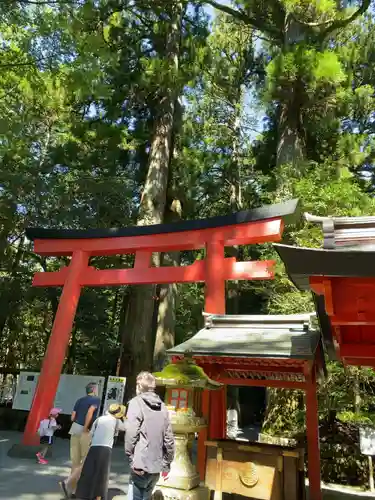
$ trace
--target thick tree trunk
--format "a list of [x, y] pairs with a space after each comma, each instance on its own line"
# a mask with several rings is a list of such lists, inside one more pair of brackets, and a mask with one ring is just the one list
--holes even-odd
[[[45, 314], [45, 318], [47, 321], [48, 317], [51, 320], [45, 322], [44, 333], [45, 331], [45, 349], [47, 347], [50, 337], [52, 330], [53, 323], [57, 312], [59, 301], [58, 296], [59, 294], [58, 289], [52, 288], [48, 288], [47, 291], [48, 298], [50, 303], [51, 309], [50, 314], [46, 308]], [[40, 263], [44, 271], [44, 272], [48, 272], [47, 258], [43, 257], [40, 259]]]
[[[175, 345], [175, 339], [176, 306], [178, 295], [177, 284], [165, 284], [160, 286], [157, 320], [153, 364], [154, 370], [162, 370], [167, 361], [167, 350]], [[181, 218], [181, 204], [178, 199], [173, 201], [166, 214], [166, 222], [175, 222]], [[180, 252], [170, 252], [163, 254], [162, 266], [180, 266]]]
[[9, 319], [10, 315], [14, 314], [14, 304], [19, 300], [20, 288], [20, 283], [17, 274], [20, 262], [23, 256], [24, 250], [24, 242], [25, 238], [21, 237], [18, 242], [17, 250], [12, 263], [9, 275], [9, 287], [3, 290], [0, 296], [0, 338], [3, 338], [7, 323]]
[[[303, 85], [297, 75], [297, 79], [290, 85], [286, 86], [280, 99], [278, 123], [278, 141], [276, 155], [277, 177], [277, 199], [284, 199], [288, 198], [293, 195], [290, 190], [290, 178], [298, 173], [300, 163], [303, 157], [304, 142], [303, 137], [303, 128], [301, 112], [303, 97], [302, 93]], [[285, 56], [300, 42], [304, 39], [305, 34], [301, 25], [294, 20], [292, 16], [287, 16], [285, 21], [284, 44], [282, 51]]]
[[353, 386], [354, 398], [354, 406], [355, 412], [356, 414], [360, 414], [361, 410], [361, 403], [362, 405], [360, 389], [359, 371], [360, 369], [356, 367], [354, 373], [354, 382]]
[[76, 343], [77, 329], [76, 325], [75, 325], [72, 331], [72, 332], [68, 353], [62, 372], [66, 374], [73, 374], [74, 372], [76, 357]]
[[294, 96], [291, 97], [289, 101], [285, 102], [280, 105], [280, 111], [278, 128], [279, 130], [279, 137], [277, 147], [277, 166], [281, 166], [285, 164], [290, 164], [294, 167], [303, 158], [303, 142], [300, 136], [300, 107], [298, 102], [297, 89], [294, 87]]
[[[241, 172], [240, 150], [241, 132], [241, 113], [243, 101], [243, 93], [240, 86], [238, 101], [235, 106], [235, 113], [233, 131], [232, 162], [231, 162], [229, 179], [230, 187], [230, 207], [232, 213], [241, 210], [243, 206], [242, 199]], [[239, 314], [240, 281], [236, 280], [228, 284], [227, 305], [228, 305], [228, 314]], [[239, 255], [239, 246], [234, 246], [229, 249], [230, 255], [238, 259]]]
[[[241, 124], [242, 114], [244, 107], [244, 100], [245, 88], [244, 83], [248, 69], [248, 56], [244, 56], [238, 69], [237, 82], [236, 88], [233, 89], [232, 102], [233, 109], [232, 128], [232, 156], [228, 178], [230, 189], [230, 195], [229, 204], [232, 213], [243, 209], [242, 193], [241, 150]], [[240, 282], [237, 280], [228, 284], [227, 303], [227, 308], [228, 314], [239, 314]], [[238, 259], [239, 257], [239, 247], [235, 246], [228, 249], [230, 255]], [[252, 44], [252, 38], [248, 41]]]
[[241, 133], [241, 112], [243, 108], [243, 94], [242, 89], [239, 89], [239, 98], [236, 104], [236, 113], [234, 118], [233, 137], [232, 158], [230, 176], [230, 206], [233, 211], [241, 210], [243, 205], [242, 200], [241, 171], [240, 151]]
[[[165, 210], [168, 182], [168, 174], [173, 142], [174, 114], [178, 93], [177, 77], [178, 73], [178, 62], [181, 36], [180, 31], [182, 12], [182, 3], [176, 1], [172, 8], [172, 20], [166, 46], [166, 56], [170, 63], [170, 70], [173, 77], [167, 82], [159, 100], [158, 113], [155, 122], [155, 128], [150, 149], [148, 171], [141, 200], [137, 225], [162, 224]], [[120, 373], [128, 377], [127, 386], [127, 396], [133, 395], [135, 378], [141, 370], [148, 370], [152, 369], [153, 348], [152, 322], [155, 304], [156, 286], [136, 286], [132, 288], [129, 304], [129, 308], [124, 327], [124, 344]], [[159, 254], [153, 254], [151, 259], [154, 266], [160, 265], [160, 258]]]
[[123, 296], [120, 313], [119, 325], [118, 334], [118, 340], [120, 344], [120, 348], [119, 355], [117, 361], [115, 370], [116, 376], [120, 376], [122, 365], [127, 363], [125, 362], [127, 361], [124, 357], [124, 348], [126, 341], [126, 331], [123, 326], [127, 323], [127, 315], [129, 311], [129, 306], [131, 288], [127, 287]]

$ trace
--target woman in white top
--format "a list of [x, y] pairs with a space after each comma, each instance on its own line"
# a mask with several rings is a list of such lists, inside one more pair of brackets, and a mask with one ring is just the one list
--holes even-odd
[[120, 431], [126, 431], [124, 419], [126, 411], [125, 406], [117, 404], [111, 404], [107, 413], [97, 419], [94, 423], [91, 431], [92, 439], [89, 451], [84, 463], [81, 475], [77, 486], [76, 497], [83, 500], [107, 500], [108, 483], [111, 460], [111, 455], [115, 436]]

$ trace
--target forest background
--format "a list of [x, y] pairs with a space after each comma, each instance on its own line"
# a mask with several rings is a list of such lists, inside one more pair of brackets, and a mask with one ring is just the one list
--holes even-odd
[[[120, 227], [211, 217], [299, 196], [305, 211], [320, 215], [374, 215], [375, 101], [375, 10], [371, 0], [258, 0], [189, 2], [182, 0], [1, 0], [0, 7], [0, 364], [2, 376], [23, 369], [38, 370], [49, 338], [61, 290], [31, 288], [34, 271], [57, 269], [66, 260], [36, 256], [24, 230], [31, 226], [66, 228]], [[69, 373], [112, 375], [117, 369], [131, 379], [141, 369], [159, 368], [164, 362], [166, 349], [196, 333], [202, 324], [203, 288], [200, 284], [84, 289], [63, 371]], [[348, 369], [330, 362], [327, 379], [320, 385], [320, 410], [324, 480], [363, 485], [367, 480], [367, 462], [359, 453], [357, 424], [373, 422], [375, 377], [371, 369]], [[275, 281], [231, 283], [227, 285], [227, 312], [245, 314], [310, 312], [313, 308], [311, 297], [294, 289], [270, 245], [234, 249], [240, 260], [271, 257], [278, 261]], [[302, 436], [304, 431], [304, 404], [301, 394], [273, 390], [263, 430], [275, 435]], [[321, 246], [322, 236], [319, 229], [304, 222], [286, 231], [287, 242], [305, 246]], [[187, 264], [204, 257], [201, 251], [154, 255], [154, 265]], [[133, 264], [130, 256], [93, 259], [96, 268], [127, 267]]]

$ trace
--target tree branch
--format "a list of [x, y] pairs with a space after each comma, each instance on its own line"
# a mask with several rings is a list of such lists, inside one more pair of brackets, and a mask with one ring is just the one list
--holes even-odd
[[258, 20], [249, 16], [245, 13], [239, 10], [233, 8], [227, 5], [220, 4], [214, 0], [204, 0], [204, 3], [208, 4], [217, 9], [243, 22], [248, 25], [250, 25], [261, 32], [270, 34], [274, 38], [281, 40], [282, 36], [279, 30], [273, 27], [258, 21]]
[[5, 68], [18, 67], [27, 66], [31, 66], [35, 64], [35, 62], [26, 62], [24, 63], [0, 63], [0, 68]]
[[351, 15], [344, 19], [339, 19], [335, 21], [320, 34], [319, 39], [323, 40], [332, 32], [343, 28], [355, 20], [366, 12], [370, 6], [372, 0], [362, 0], [361, 6]]
[[293, 17], [294, 21], [303, 26], [315, 28], [313, 27], [316, 27], [326, 26], [334, 22], [334, 19], [330, 19], [325, 21], [319, 22], [306, 22], [300, 19], [296, 16], [293, 14], [290, 15]]
[[22, 4], [43, 5], [57, 4], [58, 5], [72, 5], [76, 4], [76, 0], [39, 0], [41, 1], [35, 0], [10, 0], [9, 3], [17, 4], [16, 3]]

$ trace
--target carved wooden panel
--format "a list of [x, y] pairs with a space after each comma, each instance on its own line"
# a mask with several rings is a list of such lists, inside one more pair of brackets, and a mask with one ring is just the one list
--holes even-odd
[[215, 500], [221, 500], [225, 494], [238, 495], [255, 500], [302, 500], [304, 496], [303, 473], [300, 466], [303, 461], [303, 450], [292, 450], [279, 446], [262, 445], [258, 443], [253, 445], [232, 441], [220, 441], [208, 443], [208, 455], [205, 482], [209, 489], [215, 492]]

